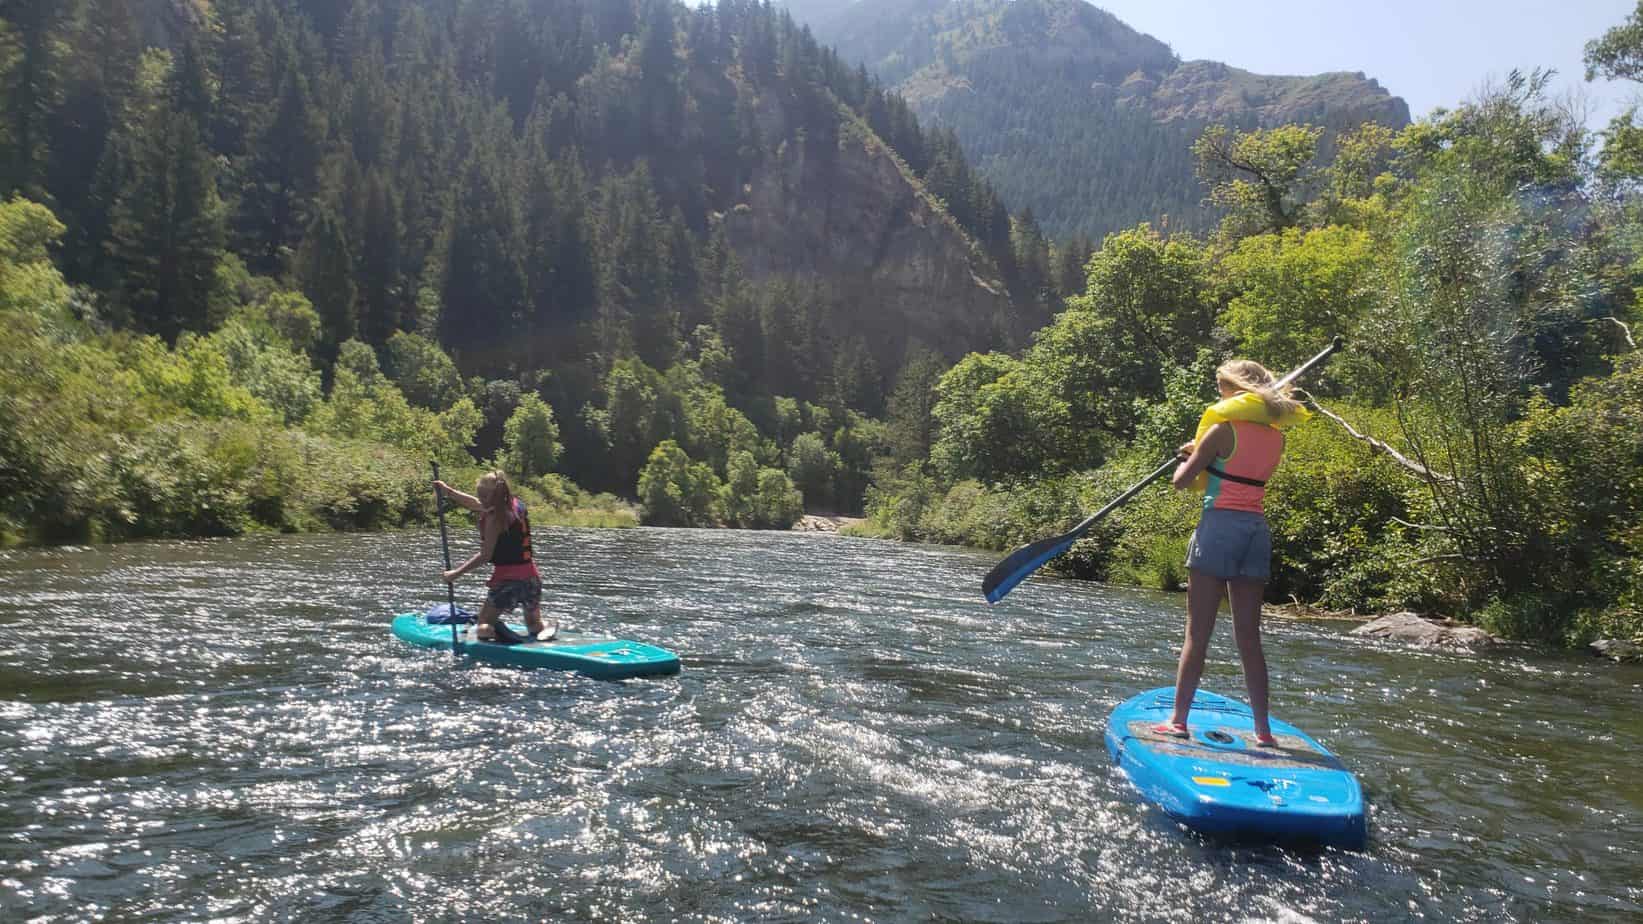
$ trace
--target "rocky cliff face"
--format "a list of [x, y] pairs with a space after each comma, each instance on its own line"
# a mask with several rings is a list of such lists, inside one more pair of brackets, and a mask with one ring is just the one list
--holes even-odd
[[1352, 128], [1369, 121], [1401, 128], [1411, 120], [1407, 104], [1361, 73], [1330, 73], [1307, 77], [1259, 75], [1217, 62], [1189, 60], [1168, 73], [1158, 85], [1132, 102], [1145, 108], [1160, 122], [1232, 123], [1247, 126], [1271, 127], [1291, 123], [1308, 123], [1336, 129]]
[[[1175, 227], [1206, 228], [1216, 220], [1205, 208], [1187, 149], [1206, 125], [1217, 122], [1247, 129], [1304, 121], [1337, 132], [1371, 121], [1399, 128], [1410, 121], [1407, 104], [1361, 73], [1335, 73], [1311, 76], [1265, 76], [1212, 61], [1182, 61], [1163, 43], [1082, 0], [861, 0], [841, 7], [836, 0], [787, 0], [796, 18], [814, 12], [817, 38], [835, 45], [845, 61], [860, 61], [903, 94], [922, 120], [954, 128], [971, 158], [1014, 208], [1029, 206], [1052, 233], [1082, 232], [1097, 237], [1111, 230], [1168, 216]], [[1325, 138], [1324, 151], [1332, 150], [1332, 134]]]
[[[852, 334], [862, 334], [884, 370], [898, 367], [905, 344], [915, 339], [955, 359], [971, 350], [1005, 346], [1026, 335], [1027, 320], [1014, 318], [1009, 297], [991, 262], [880, 140], [844, 106], [838, 108], [838, 144], [816, 145], [817, 121], [828, 122], [829, 113], [801, 115], [791, 87], [776, 83], [758, 91], [734, 68], [724, 71], [691, 71], [692, 91], [702, 97], [735, 97], [752, 109], [765, 150], [740, 190], [720, 190], [713, 207], [745, 271], [755, 280], [792, 277], [817, 281]], [[209, 21], [209, 0], [138, 0], [137, 9], [146, 42], [170, 48]]]
[[993, 266], [945, 211], [905, 171], [887, 147], [860, 123], [846, 117], [836, 145], [820, 152], [793, 135], [784, 106], [767, 95], [756, 103], [762, 137], [788, 138], [756, 168], [738, 204], [721, 216], [727, 236], [750, 277], [813, 276], [821, 279], [882, 363], [895, 364], [909, 339], [922, 342], [953, 357], [1024, 333], [1012, 318], [1010, 302]]
[[208, 20], [210, 9], [209, 0], [139, 0], [134, 9], [137, 15], [143, 39], [146, 45], [169, 49], [174, 48], [185, 36], [202, 29]]

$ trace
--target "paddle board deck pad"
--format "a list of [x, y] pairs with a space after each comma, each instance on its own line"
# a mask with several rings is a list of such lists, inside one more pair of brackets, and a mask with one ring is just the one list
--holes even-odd
[[[680, 661], [676, 654], [664, 649], [638, 642], [562, 632], [550, 641], [508, 645], [476, 640], [476, 625], [458, 625], [459, 653], [490, 662], [521, 667], [575, 671], [599, 679], [613, 680], [644, 676], [674, 674], [680, 671]], [[410, 613], [397, 616], [391, 625], [394, 636], [414, 645], [449, 650], [452, 646], [452, 630], [449, 624], [430, 624], [424, 613]], [[526, 635], [525, 626], [509, 624], [519, 635]]]
[[1199, 832], [1225, 837], [1314, 842], [1350, 849], [1362, 849], [1367, 841], [1367, 826], [1361, 789], [1356, 777], [1319, 743], [1289, 724], [1272, 717], [1270, 729], [1281, 745], [1276, 748], [1257, 747], [1251, 711], [1244, 703], [1199, 690], [1188, 715], [1188, 739], [1156, 734], [1151, 727], [1170, 720], [1175, 691], [1169, 686], [1137, 695], [1113, 709], [1104, 735], [1109, 753], [1143, 795], [1176, 820]]

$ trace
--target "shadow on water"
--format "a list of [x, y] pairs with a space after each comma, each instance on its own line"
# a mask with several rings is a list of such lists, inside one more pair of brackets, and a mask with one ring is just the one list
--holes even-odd
[[[1643, 726], [1643, 670], [1523, 651], [1486, 655], [1416, 652], [1351, 639], [1338, 623], [1271, 623], [1276, 711], [1318, 738], [1360, 775], [1371, 804], [1371, 847], [1360, 853], [1212, 841], [1188, 833], [1142, 801], [1108, 760], [1100, 739], [1111, 707], [1170, 676], [1181, 629], [1180, 598], [1037, 578], [991, 609], [976, 591], [992, 555], [821, 536], [717, 532], [542, 530], [546, 603], [568, 627], [661, 643], [685, 659], [678, 677], [617, 683], [473, 664], [401, 645], [387, 634], [391, 615], [438, 602], [436, 533], [309, 536], [5, 553], [0, 569], [0, 918], [156, 919], [861, 921], [1536, 920], [1643, 916], [1643, 778], [1634, 769]], [[1205, 687], [1238, 695], [1241, 683], [1225, 625], [1217, 638]], [[476, 603], [478, 582], [459, 586]]]

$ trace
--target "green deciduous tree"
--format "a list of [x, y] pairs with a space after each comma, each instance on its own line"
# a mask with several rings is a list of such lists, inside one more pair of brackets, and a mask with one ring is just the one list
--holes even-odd
[[[1584, 54], [1586, 79], [1590, 81], [1600, 77], [1611, 80], [1643, 81], [1643, 3], [1622, 24], [1609, 30], [1602, 36], [1587, 43]], [[1613, 177], [1635, 179], [1643, 176], [1643, 127], [1636, 124], [1637, 106], [1631, 106], [1612, 120], [1604, 134], [1605, 142], [1600, 157], [1600, 164], [1604, 172]]]
[[838, 453], [828, 447], [819, 433], [805, 433], [797, 437], [788, 449], [787, 474], [802, 492], [808, 508], [830, 508], [835, 500], [835, 480], [841, 464]]
[[1042, 470], [1043, 461], [1052, 454], [1044, 439], [1045, 418], [1065, 411], [1033, 392], [1019, 361], [1001, 354], [970, 354], [945, 374], [937, 388], [938, 399], [933, 411], [939, 432], [930, 460], [944, 476], [953, 481], [971, 479], [994, 482], [1017, 478]]
[[461, 414], [443, 418], [425, 409], [412, 406], [401, 393], [379, 370], [372, 349], [358, 340], [342, 343], [332, 374], [332, 390], [323, 403], [313, 412], [304, 427], [312, 432], [347, 439], [375, 441], [419, 453], [426, 457], [471, 465], [472, 459], [465, 449], [473, 440], [472, 430], [464, 434], [454, 425], [471, 423], [475, 415]]
[[644, 522], [651, 525], [672, 526], [709, 526], [715, 523], [720, 492], [718, 479], [707, 464], [692, 461], [682, 448], [673, 440], [664, 440], [654, 448], [639, 477], [638, 494], [644, 513]]
[[753, 501], [750, 525], [755, 528], [778, 529], [788, 529], [802, 517], [804, 512], [804, 497], [787, 474], [778, 469], [763, 468], [758, 471], [757, 492]]
[[523, 396], [519, 406], [507, 421], [503, 443], [503, 466], [512, 476], [522, 479], [534, 478], [552, 471], [559, 452], [559, 432], [551, 408], [535, 393], [528, 393]]
[[261, 402], [278, 413], [283, 423], [290, 425], [300, 424], [321, 400], [321, 377], [306, 354], [296, 348], [269, 324], [242, 315], [231, 319], [211, 335], [210, 342], [225, 358], [230, 376]]
[[[1306, 232], [1296, 229], [1244, 238], [1221, 264], [1236, 292], [1221, 319], [1225, 327], [1237, 340], [1239, 354], [1257, 358], [1272, 369], [1292, 369], [1339, 334], [1354, 340], [1360, 324], [1368, 317], [1380, 291], [1376, 246], [1370, 233], [1333, 225]], [[1329, 376], [1337, 379], [1344, 366], [1337, 362], [1328, 371], [1312, 376], [1307, 386], [1317, 392]]]
[[1308, 180], [1323, 129], [1307, 125], [1288, 125], [1248, 132], [1236, 131], [1223, 125], [1211, 125], [1203, 133], [1192, 147], [1199, 177], [1209, 189], [1208, 201], [1227, 212], [1220, 232], [1229, 239], [1288, 228], [1298, 223], [1309, 195]]
[[415, 333], [399, 331], [387, 341], [384, 360], [385, 372], [413, 404], [436, 411], [451, 407], [462, 395], [463, 383], [454, 363], [435, 343]]
[[1567, 183], [1586, 166], [1579, 131], [1543, 99], [1544, 80], [1516, 77], [1433, 124], [1418, 125], [1407, 140], [1416, 175], [1399, 228], [1390, 284], [1365, 338], [1388, 377], [1408, 453], [1432, 472], [1425, 477], [1434, 529], [1425, 538], [1454, 606], [1482, 608], [1487, 620], [1515, 635], [1555, 635], [1571, 603], [1568, 586], [1548, 581], [1549, 574], [1565, 573], [1567, 546], [1554, 535], [1558, 519], [1537, 485], [1514, 425], [1538, 393], [1561, 403], [1574, 376], [1604, 371], [1607, 329], [1590, 322], [1615, 310], [1613, 296], [1597, 268], [1604, 240], [1567, 218], [1586, 209], [1578, 190]]

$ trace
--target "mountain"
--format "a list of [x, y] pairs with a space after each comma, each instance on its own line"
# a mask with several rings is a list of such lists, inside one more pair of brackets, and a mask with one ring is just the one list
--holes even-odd
[[1219, 122], [1247, 130], [1301, 121], [1326, 127], [1325, 156], [1335, 133], [1372, 121], [1398, 128], [1409, 123], [1408, 105], [1359, 72], [1267, 77], [1212, 61], [1181, 61], [1165, 43], [1132, 29], [1110, 13], [1079, 0], [788, 0], [787, 8], [847, 62], [859, 62], [903, 95], [921, 121], [953, 129], [970, 159], [1013, 208], [1028, 207], [1053, 236], [1100, 235], [1144, 221], [1168, 220], [1172, 226], [1204, 230], [1217, 218], [1202, 206], [1203, 191], [1194, 175], [1189, 146], [1206, 125]]
[[[0, 149], [1, 185], [52, 202], [70, 228], [63, 261], [72, 281], [104, 289], [116, 317], [170, 338], [206, 323], [205, 294], [177, 289], [146, 295], [119, 290], [131, 266], [162, 258], [163, 233], [110, 248], [116, 218], [134, 235], [142, 223], [120, 213], [150, 178], [140, 172], [186, 155], [216, 193], [195, 203], [224, 246], [252, 272], [298, 284], [327, 318], [326, 344], [357, 335], [379, 346], [397, 329], [434, 327], [466, 372], [493, 372], [498, 361], [522, 374], [548, 363], [607, 363], [629, 350], [661, 369], [679, 357], [696, 327], [716, 321], [727, 256], [750, 284], [792, 283], [807, 293], [802, 312], [814, 373], [798, 380], [783, 367], [783, 394], [820, 400], [838, 353], [864, 343], [879, 376], [893, 377], [906, 344], [920, 342], [950, 357], [1019, 341], [1042, 318], [1014, 311], [1009, 293], [1010, 237], [996, 197], [952, 151], [934, 177], [919, 128], [903, 107], [768, 5], [732, 0], [704, 9], [664, 0], [37, 0], [16, 23], [31, 57], [18, 95], [53, 101], [7, 110], [29, 114]], [[145, 130], [142, 112], [175, 116], [188, 150]]]
[[[563, 446], [558, 470], [594, 489], [631, 492], [652, 448], [672, 438], [701, 455], [711, 433], [731, 433], [772, 460], [739, 419], [785, 452], [795, 409], [828, 438], [880, 413], [906, 359], [1019, 347], [1048, 316], [1042, 239], [1018, 245], [1004, 204], [946, 133], [926, 135], [904, 102], [761, 0], [691, 6], [667, 0], [22, 0], [0, 8], [11, 52], [0, 133], [0, 196], [21, 195], [51, 208], [65, 229], [56, 257], [90, 317], [120, 334], [153, 335], [180, 349], [253, 310], [300, 318], [289, 335], [332, 385], [339, 364], [358, 382], [374, 381], [376, 364], [403, 378], [441, 352], [450, 381], [408, 386], [429, 411], [450, 411], [466, 398], [484, 417], [473, 451], [487, 459], [500, 447], [509, 416], [531, 392], [552, 406]], [[831, 449], [865, 472], [870, 452], [850, 435]], [[743, 417], [704, 411], [707, 393]], [[692, 395], [694, 424], [669, 395]], [[840, 503], [859, 503], [859, 477]]]

